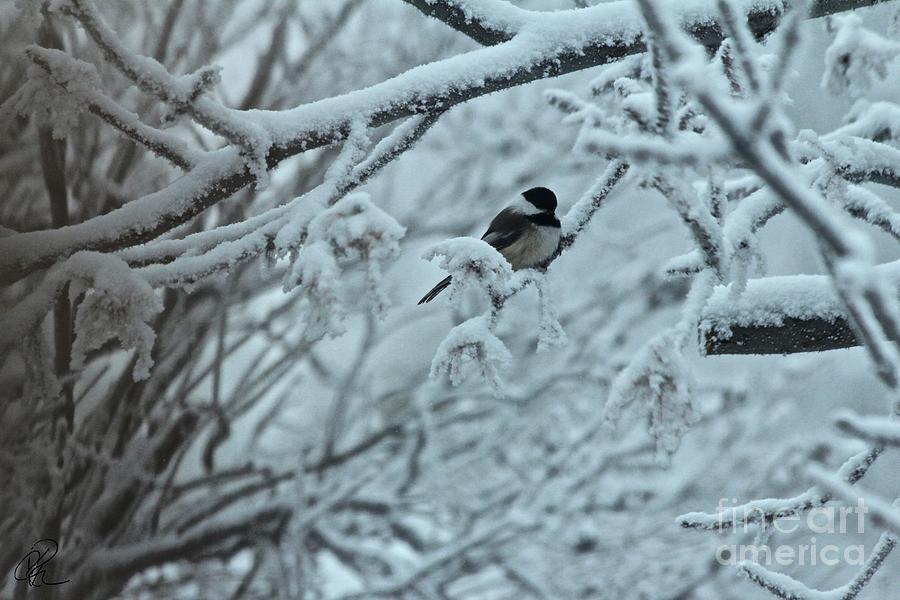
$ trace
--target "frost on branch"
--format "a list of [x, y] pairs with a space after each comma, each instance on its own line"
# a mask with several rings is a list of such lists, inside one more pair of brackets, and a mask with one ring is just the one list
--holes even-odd
[[82, 368], [87, 352], [100, 348], [111, 339], [118, 339], [123, 349], [136, 349], [137, 357], [133, 370], [134, 380], [147, 379], [153, 364], [151, 352], [156, 335], [152, 327], [147, 323], [163, 310], [162, 303], [148, 283], [137, 275], [121, 260], [110, 255], [93, 255], [95, 262], [93, 276], [81, 276], [73, 279], [72, 295], [77, 295], [83, 292], [85, 297], [78, 307], [75, 320], [75, 330], [77, 334], [72, 346], [71, 369], [76, 370]]
[[635, 358], [618, 376], [614, 382], [606, 406], [606, 420], [611, 424], [619, 419], [622, 409], [635, 403], [648, 419], [650, 435], [655, 438], [657, 461], [661, 464], [666, 464], [669, 458], [677, 449], [681, 439], [696, 419], [691, 399], [690, 371], [681, 352], [681, 345], [676, 332], [666, 331], [650, 341]]
[[900, 52], [900, 44], [885, 38], [872, 31], [863, 28], [861, 17], [855, 14], [850, 14], [842, 16], [830, 18], [830, 24], [837, 33], [825, 56], [826, 66], [821, 85], [831, 93], [836, 95], [847, 93], [854, 95], [860, 94], [870, 87], [873, 75], [883, 79], [887, 77], [887, 66]]
[[466, 376], [464, 372], [473, 369], [477, 370], [480, 376], [492, 386], [495, 396], [503, 396], [503, 384], [497, 369], [511, 360], [511, 355], [503, 343], [491, 330], [489, 317], [485, 314], [470, 319], [453, 328], [439, 346], [431, 364], [430, 377], [436, 378], [446, 371], [452, 384], [459, 385]]
[[467, 237], [461, 237], [448, 240], [435, 245], [424, 254], [423, 259], [428, 260], [440, 256], [439, 266], [448, 271], [452, 278], [448, 293], [451, 301], [459, 301], [461, 290], [471, 287], [484, 291], [491, 299], [498, 298], [506, 294], [509, 288], [509, 280], [512, 274], [511, 266], [499, 252], [485, 242]]
[[383, 314], [390, 304], [382, 282], [382, 263], [395, 259], [399, 254], [399, 241], [406, 231], [395, 219], [373, 204], [366, 193], [356, 193], [345, 197], [310, 220], [307, 229], [306, 245], [295, 255], [292, 268], [284, 283], [285, 292], [298, 287], [308, 303], [310, 313], [307, 324], [314, 326], [308, 335], [319, 336], [325, 333], [335, 335], [341, 332], [340, 323], [347, 314], [340, 300], [342, 266], [357, 262], [363, 263], [367, 272], [368, 289], [367, 296], [372, 299], [372, 309], [377, 314]]
[[34, 62], [28, 66], [28, 80], [16, 94], [12, 107], [17, 114], [24, 116], [34, 115], [38, 121], [51, 127], [53, 138], [62, 139], [78, 124], [78, 119], [85, 109], [88, 97], [100, 88], [100, 77], [94, 65], [75, 59], [60, 51], [31, 46], [26, 51], [33, 61], [38, 61], [48, 65], [46, 70]]

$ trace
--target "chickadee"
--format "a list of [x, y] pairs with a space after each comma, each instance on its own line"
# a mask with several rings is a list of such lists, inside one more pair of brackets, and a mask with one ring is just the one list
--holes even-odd
[[[552, 256], [557, 250], [560, 238], [560, 222], [554, 213], [558, 203], [555, 194], [549, 189], [542, 187], [536, 187], [528, 190], [494, 217], [481, 239], [499, 251], [515, 270], [538, 266]], [[418, 304], [429, 302], [450, 285], [451, 275], [440, 282], [421, 299]]]

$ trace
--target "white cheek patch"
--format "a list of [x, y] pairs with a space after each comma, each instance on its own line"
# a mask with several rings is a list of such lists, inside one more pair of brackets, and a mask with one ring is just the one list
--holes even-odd
[[521, 196], [519, 196], [507, 207], [511, 210], [517, 213], [527, 215], [535, 215], [542, 212], [532, 204], [526, 200]]

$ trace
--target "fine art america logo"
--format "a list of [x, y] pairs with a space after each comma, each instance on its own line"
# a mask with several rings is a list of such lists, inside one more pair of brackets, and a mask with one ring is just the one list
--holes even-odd
[[[861, 566], [865, 561], [865, 550], [863, 544], [849, 545], [821, 544], [814, 535], [847, 534], [861, 534], [865, 532], [864, 515], [869, 511], [861, 497], [855, 506], [823, 506], [811, 508], [803, 516], [795, 514], [781, 517], [771, 522], [769, 533], [795, 534], [803, 525], [812, 534], [807, 543], [772, 545], [758, 539], [755, 543], [722, 545], [716, 550], [716, 559], [721, 565], [733, 565], [747, 561], [767, 566], [814, 565], [834, 566], [840, 563]], [[759, 501], [736, 507], [737, 499], [731, 499], [730, 505], [727, 498], [721, 498], [717, 507], [720, 529], [728, 529], [747, 532], [756, 527], [761, 520], [765, 521], [772, 507], [766, 507], [766, 501]]]

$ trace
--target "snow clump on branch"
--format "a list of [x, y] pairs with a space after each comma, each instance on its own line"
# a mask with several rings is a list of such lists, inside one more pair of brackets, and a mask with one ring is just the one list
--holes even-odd
[[821, 86], [834, 95], [846, 93], [858, 95], [866, 91], [871, 85], [873, 74], [881, 79], [886, 79], [888, 63], [900, 55], [900, 44], [863, 27], [862, 18], [854, 13], [839, 17], [833, 16], [829, 18], [829, 27], [836, 31], [835, 37], [825, 54], [826, 66]]
[[134, 273], [125, 262], [112, 256], [93, 253], [82, 253], [94, 266], [93, 272], [82, 274], [73, 278], [70, 296], [76, 297], [84, 293], [84, 299], [78, 306], [74, 328], [77, 334], [72, 346], [71, 369], [82, 369], [88, 352], [99, 348], [112, 339], [118, 339], [123, 349], [135, 348], [137, 356], [133, 369], [133, 377], [136, 381], [148, 378], [153, 364], [151, 353], [156, 335], [149, 323], [163, 308], [162, 302], [148, 282]]
[[437, 379], [443, 372], [447, 372], [452, 385], [459, 385], [465, 377], [464, 372], [471, 366], [478, 370], [481, 377], [491, 385], [495, 396], [499, 397], [503, 396], [503, 383], [499, 373], [499, 367], [511, 361], [511, 354], [504, 344], [491, 330], [489, 315], [481, 315], [470, 319], [453, 328], [439, 346], [431, 365], [430, 378]]
[[285, 292], [298, 287], [308, 303], [307, 325], [315, 325], [309, 334], [317, 337], [324, 334], [337, 335], [343, 331], [340, 323], [348, 312], [339, 299], [343, 297], [341, 279], [342, 265], [358, 262], [364, 263], [367, 274], [367, 290], [373, 312], [383, 315], [390, 303], [382, 281], [382, 263], [395, 260], [400, 253], [399, 242], [406, 230], [395, 219], [372, 203], [367, 193], [355, 193], [345, 197], [310, 220], [305, 245], [295, 254], [292, 267], [283, 283]]
[[657, 461], [661, 464], [666, 464], [679, 445], [682, 438], [697, 420], [691, 400], [691, 372], [685, 361], [676, 332], [667, 331], [657, 337], [646, 345], [635, 358], [619, 375], [614, 382], [606, 406], [606, 421], [611, 424], [618, 420], [623, 408], [631, 404], [637, 404], [644, 412], [649, 422], [649, 432], [656, 442]]
[[12, 107], [15, 113], [22, 116], [36, 115], [38, 122], [51, 126], [53, 138], [62, 139], [78, 125], [78, 121], [87, 104], [87, 97], [100, 87], [100, 77], [94, 65], [71, 57], [61, 51], [31, 46], [25, 51], [34, 62], [28, 66], [28, 80], [12, 99]]
[[484, 291], [492, 300], [506, 295], [509, 291], [509, 282], [512, 275], [512, 268], [503, 256], [495, 249], [484, 241], [466, 237], [460, 237], [444, 241], [430, 248], [423, 256], [426, 261], [440, 256], [439, 266], [449, 272], [452, 278], [448, 293], [451, 301], [459, 301], [462, 290], [471, 287]]

